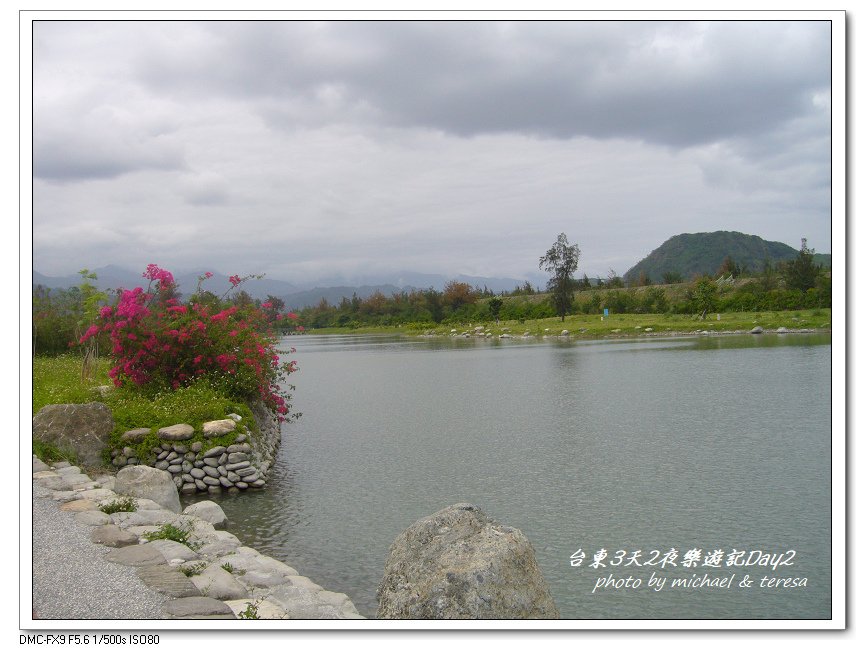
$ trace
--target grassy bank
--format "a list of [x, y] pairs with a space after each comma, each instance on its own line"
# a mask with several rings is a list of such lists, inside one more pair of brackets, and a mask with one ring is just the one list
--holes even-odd
[[648, 327], [655, 333], [685, 333], [701, 330], [717, 332], [749, 331], [757, 325], [769, 331], [785, 326], [789, 330], [810, 329], [831, 330], [831, 309], [769, 312], [732, 312], [717, 314], [709, 313], [703, 321], [696, 316], [676, 314], [613, 314], [605, 318], [598, 315], [579, 315], [567, 316], [563, 322], [558, 318], [499, 322], [481, 321], [470, 323], [413, 323], [397, 326], [370, 326], [354, 328], [326, 328], [306, 330], [310, 334], [399, 334], [412, 335], [427, 334], [450, 335], [454, 329], [458, 334], [482, 325], [494, 335], [504, 334], [541, 336], [545, 334], [558, 334], [566, 328], [573, 337], [596, 338], [607, 336], [626, 336], [643, 334]]
[[[185, 422], [200, 431], [202, 422], [225, 418], [228, 413], [238, 413], [249, 427], [255, 428], [255, 421], [248, 406], [221, 394], [203, 381], [177, 390], [158, 392], [148, 392], [138, 389], [114, 388], [108, 376], [110, 365], [107, 359], [99, 359], [91, 377], [82, 377], [82, 357], [75, 355], [62, 355], [54, 357], [34, 357], [33, 362], [33, 414], [48, 404], [102, 402], [111, 409], [115, 424], [114, 432], [109, 441], [112, 446], [125, 446], [129, 443], [121, 443], [120, 436], [126, 431], [141, 427], [150, 427], [153, 433], [133, 448], [140, 448], [143, 455], [149, 448], [160, 444], [154, 432], [159, 428]], [[41, 457], [57, 451], [34, 445], [34, 453]], [[220, 438], [212, 438], [210, 442], [221, 445]]]

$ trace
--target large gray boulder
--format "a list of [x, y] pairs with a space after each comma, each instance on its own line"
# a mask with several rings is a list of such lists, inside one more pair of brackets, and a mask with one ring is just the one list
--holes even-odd
[[541, 619], [558, 618], [559, 614], [537, 562], [530, 542], [520, 530], [501, 525], [471, 504], [456, 504], [417, 521], [396, 538], [392, 545], [378, 593], [379, 607], [377, 617], [381, 619]]
[[114, 491], [119, 495], [150, 499], [169, 511], [176, 513], [181, 513], [181, 507], [177, 489], [170, 473], [152, 467], [141, 465], [123, 467], [116, 475]]
[[189, 505], [183, 512], [183, 514], [193, 516], [212, 524], [214, 528], [224, 528], [227, 520], [226, 516], [222, 508], [217, 504], [212, 501], [202, 501]]
[[107, 444], [108, 437], [114, 429], [113, 417], [108, 407], [99, 401], [83, 404], [54, 404], [43, 407], [33, 418], [33, 439], [51, 444], [64, 451], [73, 451], [77, 456], [79, 464], [89, 468], [103, 465], [102, 453]]

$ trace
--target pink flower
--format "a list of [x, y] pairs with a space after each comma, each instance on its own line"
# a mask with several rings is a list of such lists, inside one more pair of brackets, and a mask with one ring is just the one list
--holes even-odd
[[112, 315], [113, 311], [112, 307], [108, 306], [105, 306], [100, 309], [100, 313], [99, 314], [100, 318], [106, 319]]
[[229, 277], [229, 281], [234, 287], [238, 286], [241, 282], [241, 278], [237, 275], [234, 275]]
[[152, 281], [154, 280], [158, 281], [160, 289], [164, 289], [174, 282], [173, 274], [161, 268], [154, 264], [149, 264], [142, 276], [143, 277]]
[[266, 309], [270, 309], [273, 306], [271, 302], [266, 302], [261, 304], [262, 308]]
[[206, 272], [204, 275], [205, 278], [208, 279], [212, 277], [213, 275], [213, 273], [211, 272]]
[[237, 307], [233, 306], [216, 314], [211, 316], [211, 320], [215, 322], [223, 321], [233, 314], [237, 311]]
[[290, 312], [286, 314], [286, 317], [293, 320], [297, 320], [298, 319], [298, 315], [297, 314], [293, 312]]
[[91, 325], [86, 331], [79, 339], [79, 343], [83, 343], [87, 340], [93, 336], [98, 333], [100, 328], [96, 325]]

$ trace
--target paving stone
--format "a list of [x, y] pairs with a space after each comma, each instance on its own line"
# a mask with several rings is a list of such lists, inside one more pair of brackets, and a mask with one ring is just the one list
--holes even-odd
[[222, 600], [245, 598], [250, 594], [245, 585], [215, 562], [209, 566], [199, 575], [192, 576], [191, 580], [202, 594]]
[[168, 601], [165, 610], [170, 618], [181, 619], [235, 619], [234, 614], [230, 607], [221, 601], [214, 598], [202, 596], [194, 596]]
[[134, 545], [138, 544], [138, 537], [128, 531], [121, 529], [113, 524], [107, 524], [93, 529], [90, 534], [91, 542], [109, 547], [117, 548]]
[[133, 566], [137, 567], [167, 564], [164, 556], [158, 549], [150, 544], [142, 544], [144, 545], [127, 546], [110, 551], [105, 557], [109, 561], [128, 566]]
[[238, 580], [249, 588], [254, 588], [271, 587], [289, 582], [289, 577], [280, 573], [257, 570], [251, 570], [237, 576]]
[[86, 510], [88, 511], [76, 512], [75, 517], [76, 521], [83, 524], [93, 526], [102, 526], [112, 523], [109, 515], [99, 510]]
[[272, 601], [247, 598], [248, 599], [228, 600], [224, 603], [231, 608], [237, 618], [240, 618], [242, 613], [245, 613], [252, 604], [256, 607], [255, 613], [259, 620], [278, 620], [288, 618], [285, 610]]
[[65, 503], [69, 501], [75, 501], [78, 499], [83, 499], [84, 495], [80, 492], [76, 492], [75, 490], [61, 490], [59, 491], [52, 491], [51, 497], [54, 501], [58, 501], [61, 503]]
[[60, 507], [60, 511], [79, 512], [99, 510], [99, 505], [95, 502], [85, 498], [74, 500], [64, 503]]
[[155, 565], [140, 568], [137, 573], [144, 583], [150, 588], [175, 598], [182, 598], [193, 597], [202, 595], [193, 582], [185, 575], [179, 569], [165, 565]]
[[183, 561], [190, 561], [199, 559], [199, 555], [187, 546], [179, 542], [165, 539], [161, 539], [151, 541], [146, 544], [154, 547], [162, 554], [167, 563], [175, 559], [179, 559]]

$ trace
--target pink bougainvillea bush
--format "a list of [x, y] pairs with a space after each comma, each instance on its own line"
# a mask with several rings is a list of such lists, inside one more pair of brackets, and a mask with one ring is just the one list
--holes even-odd
[[[200, 284], [213, 274], [200, 277], [198, 290], [184, 304], [177, 298], [172, 274], [151, 263], [142, 276], [149, 281], [148, 286], [120, 291], [116, 305], [102, 307], [98, 319], [80, 339], [81, 344], [103, 331], [110, 337], [113, 365], [108, 374], [117, 386], [131, 385], [158, 390], [179, 388], [197, 381], [205, 381], [222, 393], [237, 399], [259, 399], [283, 420], [289, 413], [289, 389], [284, 380], [297, 369], [294, 361], [286, 362], [281, 360], [272, 326], [275, 317], [264, 305], [260, 308], [254, 304], [239, 306], [223, 302], [203, 304]], [[234, 275], [230, 279], [233, 289], [246, 279]], [[295, 313], [275, 314], [281, 318], [296, 319]]]

